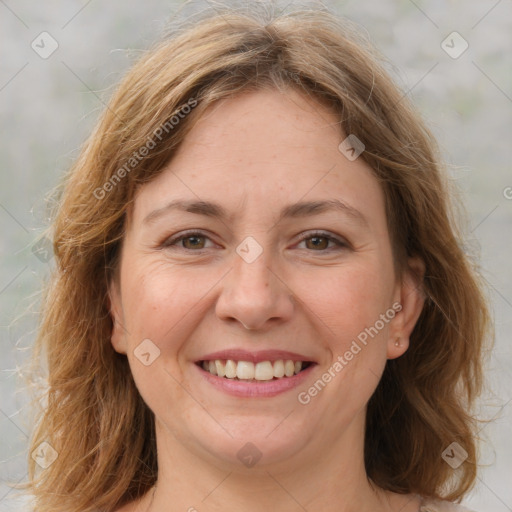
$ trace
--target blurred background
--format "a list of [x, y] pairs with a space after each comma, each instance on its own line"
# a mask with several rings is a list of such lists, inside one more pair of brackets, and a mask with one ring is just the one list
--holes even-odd
[[[134, 59], [154, 42], [181, 8], [185, 14], [202, 10], [214, 3], [153, 0], [138, 2], [83, 0], [49, 0], [42, 2], [23, 0], [0, 0], [0, 115], [3, 135], [0, 140], [0, 331], [1, 363], [0, 384], [0, 512], [26, 510], [25, 500], [7, 485], [26, 479], [27, 440], [30, 433], [30, 406], [20, 369], [30, 352], [36, 330], [41, 288], [54, 265], [50, 247], [38, 238], [48, 223], [48, 208], [45, 198], [71, 164], [115, 86]], [[453, 182], [462, 190], [467, 216], [465, 248], [476, 257], [488, 286], [496, 328], [496, 344], [488, 365], [488, 389], [479, 402], [482, 416], [494, 420], [481, 428], [481, 470], [475, 489], [462, 503], [480, 512], [512, 512], [512, 345], [510, 341], [512, 310], [512, 184], [511, 161], [512, 123], [512, 0], [354, 0], [323, 3], [336, 12], [358, 23], [393, 66], [387, 67], [404, 91], [411, 98], [438, 139]], [[296, 2], [278, 3], [283, 8]]]

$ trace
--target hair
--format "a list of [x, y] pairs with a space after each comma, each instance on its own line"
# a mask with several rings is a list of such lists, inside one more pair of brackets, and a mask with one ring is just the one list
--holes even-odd
[[[116, 275], [127, 213], [139, 187], [157, 177], [206, 108], [223, 99], [256, 90], [297, 91], [330, 109], [339, 118], [340, 134], [355, 134], [366, 146], [361, 157], [369, 164], [384, 193], [388, 225], [398, 277], [403, 276], [409, 256], [421, 258], [426, 267], [422, 288], [426, 301], [410, 338], [410, 348], [398, 359], [388, 360], [382, 378], [367, 406], [364, 455], [367, 477], [384, 490], [458, 501], [475, 483], [477, 467], [477, 421], [471, 410], [482, 389], [485, 340], [491, 341], [489, 312], [479, 272], [463, 249], [449, 188], [434, 137], [385, 69], [385, 60], [354, 25], [325, 9], [299, 9], [284, 14], [248, 6], [244, 12], [227, 6], [178, 26], [174, 32], [153, 45], [125, 75], [60, 187], [58, 205], [51, 228], [56, 267], [45, 290], [38, 333], [33, 353], [33, 365], [44, 355], [47, 366], [47, 381], [41, 396], [45, 402], [35, 421], [29, 454], [45, 440], [58, 452], [56, 460], [42, 471], [29, 456], [29, 479], [25, 486], [35, 498], [37, 512], [112, 510], [143, 495], [156, 483], [158, 468], [153, 414], [137, 391], [126, 356], [115, 351], [110, 340], [113, 326], [108, 299], [108, 285]], [[442, 459], [442, 453], [453, 441], [461, 445], [469, 456], [455, 471]]]

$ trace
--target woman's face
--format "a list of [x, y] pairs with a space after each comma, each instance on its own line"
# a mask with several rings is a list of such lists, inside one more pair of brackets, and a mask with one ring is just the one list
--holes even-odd
[[[115, 323], [111, 340], [116, 350], [127, 355], [138, 390], [156, 417], [158, 442], [220, 465], [292, 464], [316, 460], [323, 454], [362, 449], [365, 407], [378, 383], [387, 359], [401, 356], [408, 348], [408, 338], [423, 305], [411, 274], [396, 278], [382, 190], [367, 164], [350, 151], [343, 153], [338, 147], [345, 138], [333, 113], [295, 92], [259, 91], [244, 94], [211, 106], [186, 137], [177, 154], [158, 177], [140, 188], [127, 220], [118, 280], [110, 289], [111, 308]], [[294, 376], [286, 376], [299, 370], [299, 360], [306, 368]]]

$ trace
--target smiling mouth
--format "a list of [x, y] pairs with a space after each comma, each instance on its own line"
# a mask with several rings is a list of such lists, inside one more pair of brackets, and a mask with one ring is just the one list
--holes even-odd
[[310, 361], [297, 361], [282, 359], [274, 361], [262, 361], [255, 363], [247, 361], [223, 360], [218, 359], [214, 360], [203, 360], [196, 363], [199, 367], [213, 375], [231, 380], [250, 381], [266, 381], [284, 379], [292, 377], [303, 371], [314, 363]]

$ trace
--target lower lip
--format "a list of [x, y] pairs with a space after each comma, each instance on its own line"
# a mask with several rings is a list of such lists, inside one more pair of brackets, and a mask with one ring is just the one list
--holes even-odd
[[254, 398], [261, 397], [272, 397], [290, 390], [300, 385], [310, 374], [316, 364], [311, 363], [310, 366], [294, 376], [266, 381], [247, 381], [230, 379], [216, 376], [205, 370], [196, 364], [194, 365], [205, 380], [218, 389], [233, 396]]

